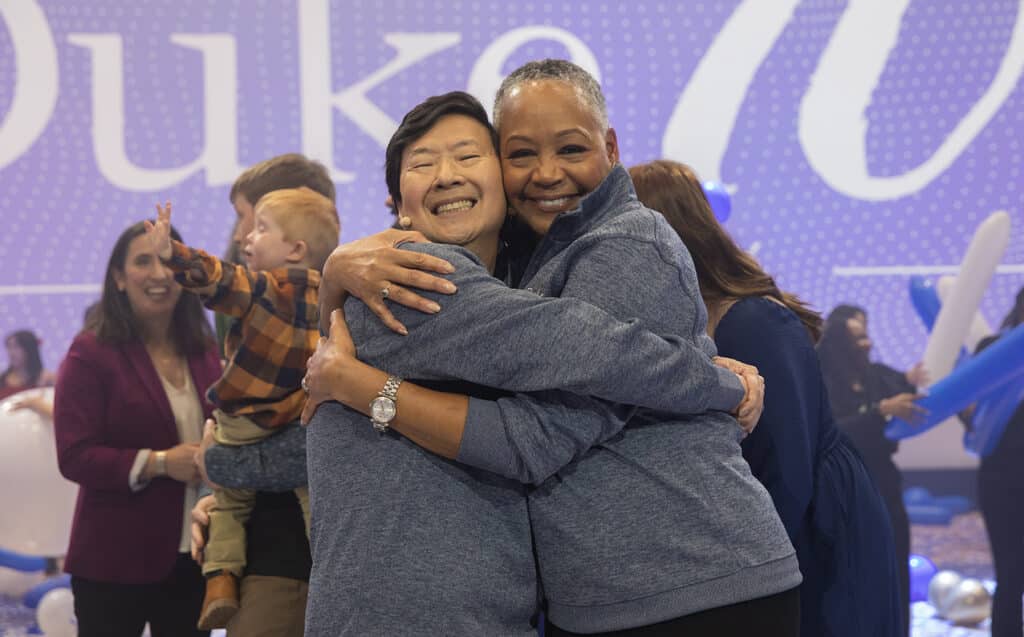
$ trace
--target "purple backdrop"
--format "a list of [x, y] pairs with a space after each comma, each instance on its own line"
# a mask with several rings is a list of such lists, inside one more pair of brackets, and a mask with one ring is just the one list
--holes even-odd
[[241, 167], [281, 152], [300, 151], [330, 161], [337, 174], [344, 241], [384, 228], [383, 143], [404, 111], [429, 94], [468, 88], [488, 102], [500, 74], [531, 58], [568, 56], [599, 72], [627, 165], [661, 156], [689, 161], [706, 177], [724, 181], [734, 192], [730, 230], [788, 288], [824, 310], [849, 299], [869, 308], [876, 344], [889, 361], [905, 366], [920, 357], [926, 336], [907, 299], [907, 277], [914, 267], [956, 266], [976, 225], [995, 209], [1007, 209], [1015, 224], [1009, 250], [981, 308], [991, 324], [1001, 318], [1024, 279], [1021, 186], [1024, 99], [1019, 84], [1024, 36], [1019, 3], [1006, 0], [855, 1], [607, 2], [384, 0], [380, 3], [179, 0], [132, 3], [121, 0], [0, 3], [0, 253], [6, 266], [0, 278], [0, 332], [31, 326], [44, 337], [47, 366], [56, 367], [98, 285], [113, 239], [126, 225], [150, 214], [157, 199], [175, 202], [176, 223], [190, 243], [219, 253], [224, 249], [233, 218], [226, 192]]

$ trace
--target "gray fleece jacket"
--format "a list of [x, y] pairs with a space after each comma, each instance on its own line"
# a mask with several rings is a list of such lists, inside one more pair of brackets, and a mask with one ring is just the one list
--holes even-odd
[[[457, 296], [436, 299], [445, 309], [432, 318], [395, 308], [411, 333], [405, 338], [388, 333], [360, 302], [345, 305], [361, 359], [406, 378], [462, 379], [514, 391], [566, 390], [487, 402], [474, 399], [459, 459], [519, 480], [537, 482], [564, 467], [529, 497], [541, 574], [553, 622], [572, 631], [600, 631], [647, 624], [792, 588], [800, 579], [793, 553], [768, 497], [740, 457], [735, 420], [718, 410], [732, 410], [743, 395], [737, 377], [710, 364], [715, 347], [703, 332], [706, 319], [688, 254], [663, 219], [637, 204], [625, 171], [619, 166], [578, 211], [558, 219], [529, 266], [526, 291], [510, 290], [488, 275], [472, 255], [456, 247], [419, 244], [407, 247], [447, 258], [456, 266]], [[325, 405], [309, 428], [309, 455], [314, 563], [307, 622], [308, 634], [367, 633], [521, 634], [533, 606], [532, 556], [522, 488], [514, 482], [445, 461], [394, 435], [376, 436], [363, 416], [337, 405]], [[705, 414], [691, 419], [667, 417], [664, 412]], [[638, 404], [658, 411], [639, 411], [616, 403]], [[375, 603], [383, 594], [395, 603]]]

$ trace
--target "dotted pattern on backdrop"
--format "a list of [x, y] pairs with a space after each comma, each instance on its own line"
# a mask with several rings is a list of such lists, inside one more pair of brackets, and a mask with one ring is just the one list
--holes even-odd
[[[163, 192], [143, 193], [118, 191], [99, 174], [93, 154], [90, 53], [67, 42], [71, 33], [118, 33], [123, 39], [127, 156], [141, 166], [166, 168], [191, 162], [203, 143], [201, 57], [168, 41], [171, 33], [233, 33], [238, 51], [238, 159], [243, 166], [281, 152], [301, 150], [298, 3], [284, 0], [157, 0], [141, 5], [120, 0], [42, 0], [60, 61], [60, 97], [47, 130], [21, 158], [0, 170], [0, 257], [6, 265], [0, 285], [99, 283], [112, 242], [126, 225], [150, 214], [156, 200], [174, 200], [176, 224], [190, 243], [217, 253], [224, 249], [233, 219], [225, 185], [208, 186], [202, 172]], [[906, 277], [836, 277], [834, 265], [957, 264], [977, 223], [996, 207], [1010, 209], [1016, 228], [1004, 263], [1023, 263], [1020, 139], [1024, 121], [1019, 87], [949, 170], [916, 195], [889, 202], [864, 202], [834, 193], [809, 166], [797, 141], [798, 108], [820, 56], [847, 5], [840, 0], [805, 0], [750, 83], [723, 166], [723, 180], [739, 185], [728, 227], [742, 245], [761, 244], [757, 255], [782, 284], [825, 311], [843, 300], [859, 302], [871, 312], [873, 337], [885, 360], [907, 366], [920, 355], [926, 336], [908, 301]], [[575, 33], [593, 51], [600, 65], [611, 114], [627, 165], [659, 156], [666, 123], [700, 59], [739, 2], [602, 2], [584, 3], [411, 0], [389, 0], [381, 5], [331, 2], [331, 81], [336, 92], [365, 78], [395, 57], [382, 35], [394, 32], [456, 32], [461, 42], [406, 69], [370, 91], [367, 97], [395, 120], [426, 95], [466, 87], [472, 66], [485, 48], [506, 31], [529, 25], [549, 25]], [[877, 175], [898, 175], [927, 160], [987, 87], [1006, 50], [1019, 6], [1010, 0], [912, 2], [866, 116], [870, 171]], [[357, 178], [337, 189], [345, 241], [377, 231], [391, 223], [384, 206], [383, 149], [344, 115], [334, 111], [334, 164]], [[90, 294], [0, 296], [0, 333], [30, 325], [43, 335], [45, 361], [54, 368], [77, 329]], [[981, 308], [991, 324], [1001, 319], [1024, 276], [997, 276]], [[16, 69], [8, 26], [0, 24], [0, 114], [10, 109]], [[558, 42], [534, 41], [524, 45], [507, 60], [505, 72], [529, 59], [567, 54]]]

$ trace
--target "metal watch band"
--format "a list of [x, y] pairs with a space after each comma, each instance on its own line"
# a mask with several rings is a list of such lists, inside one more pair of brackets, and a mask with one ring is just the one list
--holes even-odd
[[[395, 375], [389, 375], [383, 387], [380, 392], [371, 403], [371, 423], [374, 429], [379, 433], [385, 433], [389, 428], [389, 424], [396, 414], [397, 408], [396, 402], [397, 398], [397, 392], [403, 380]], [[378, 402], [391, 404], [384, 409], [390, 409], [391, 412], [388, 416], [378, 419], [373, 411]]]
[[394, 375], [389, 375], [379, 395], [384, 396], [393, 400], [396, 400], [397, 396], [397, 391], [400, 385], [404, 380]]

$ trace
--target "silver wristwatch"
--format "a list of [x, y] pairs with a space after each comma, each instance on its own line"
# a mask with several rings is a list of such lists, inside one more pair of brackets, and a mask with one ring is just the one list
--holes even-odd
[[401, 378], [391, 375], [390, 374], [380, 393], [370, 403], [371, 422], [375, 430], [381, 433], [386, 432], [397, 411], [396, 401], [398, 388], [402, 382]]

